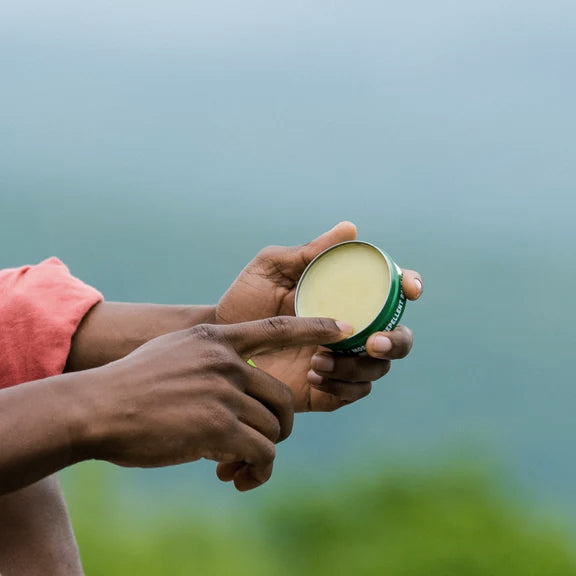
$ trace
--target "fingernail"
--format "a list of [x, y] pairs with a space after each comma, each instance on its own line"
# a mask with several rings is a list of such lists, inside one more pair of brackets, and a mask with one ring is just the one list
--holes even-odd
[[326, 355], [314, 355], [311, 361], [311, 365], [313, 370], [323, 372], [333, 372], [335, 365], [334, 358]]
[[341, 321], [336, 321], [336, 324], [341, 332], [346, 335], [351, 335], [355, 332], [353, 326], [348, 323]]
[[414, 281], [418, 288], [418, 294], [421, 295], [423, 291], [423, 285], [422, 281], [419, 278], [415, 278]]
[[373, 350], [378, 354], [382, 355], [387, 353], [391, 351], [392, 347], [392, 341], [387, 337], [381, 335], [377, 335], [374, 339], [373, 344]]
[[319, 386], [322, 382], [323, 378], [315, 372], [312, 370], [310, 370], [307, 375], [307, 379], [309, 383], [313, 386]]

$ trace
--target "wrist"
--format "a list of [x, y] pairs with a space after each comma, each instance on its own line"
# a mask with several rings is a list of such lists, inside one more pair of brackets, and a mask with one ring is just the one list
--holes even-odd
[[104, 390], [109, 370], [108, 365], [104, 367], [86, 370], [76, 374], [67, 375], [61, 384], [62, 388], [61, 401], [66, 413], [66, 425], [68, 461], [66, 465], [72, 465], [83, 461], [97, 458], [97, 447], [103, 439], [102, 432], [107, 427], [104, 421], [106, 396]]
[[190, 328], [199, 324], [217, 324], [216, 313], [216, 305], [191, 305], [181, 307], [182, 325], [182, 329]]
[[216, 306], [188, 306], [118, 303], [104, 301], [95, 306], [86, 316], [73, 337], [72, 344], [66, 367], [67, 372], [81, 371], [102, 366], [126, 356], [150, 340], [167, 333], [183, 330], [199, 324], [216, 322]]
[[[19, 489], [35, 482], [87, 457], [82, 449], [83, 439], [86, 435], [86, 426], [90, 412], [86, 400], [85, 391], [90, 385], [90, 374], [84, 372], [76, 374], [66, 374], [26, 383], [0, 391], [0, 410], [3, 414], [0, 424], [0, 438], [2, 438], [2, 450], [0, 450], [0, 494]], [[25, 416], [21, 407], [25, 407]]]

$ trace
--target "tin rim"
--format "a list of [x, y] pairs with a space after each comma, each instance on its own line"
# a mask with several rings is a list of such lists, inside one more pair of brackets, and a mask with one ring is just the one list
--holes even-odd
[[368, 246], [378, 252], [382, 257], [389, 273], [388, 291], [379, 312], [373, 320], [366, 326], [346, 339], [326, 345], [325, 346], [337, 352], [357, 354], [365, 350], [365, 342], [373, 332], [392, 330], [399, 322], [405, 309], [406, 299], [402, 289], [402, 271], [387, 253], [371, 243], [363, 241], [352, 240], [339, 243], [326, 249], [315, 257], [306, 267], [299, 280], [296, 291], [294, 304], [296, 316], [299, 316], [299, 300], [300, 290], [306, 276], [312, 266], [327, 253], [344, 245], [352, 244]]

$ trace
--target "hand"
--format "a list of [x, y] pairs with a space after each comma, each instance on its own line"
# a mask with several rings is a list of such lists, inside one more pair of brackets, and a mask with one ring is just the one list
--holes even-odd
[[333, 320], [284, 317], [226, 326], [200, 325], [190, 329], [165, 335], [150, 341], [122, 359], [95, 370], [100, 380], [97, 385], [84, 386], [81, 394], [88, 395], [82, 422], [88, 423], [88, 432], [80, 444], [82, 453], [79, 459], [86, 457], [102, 459], [124, 466], [155, 467], [183, 463], [205, 458], [219, 462], [218, 473], [221, 480], [233, 480], [238, 490], [250, 490], [270, 478], [275, 452], [274, 444], [290, 435], [293, 422], [293, 403], [290, 389], [272, 376], [247, 364], [246, 358], [290, 346], [317, 346], [319, 342], [335, 342], [347, 336]]
[[[394, 331], [374, 333], [367, 342], [367, 355], [362, 357], [345, 357], [332, 354], [328, 349], [316, 346], [302, 346], [260, 355], [253, 358], [257, 366], [289, 386], [294, 396], [296, 411], [331, 411], [367, 395], [371, 389], [371, 382], [383, 376], [390, 368], [390, 360], [406, 357], [412, 346], [412, 333], [405, 326], [398, 326]], [[216, 322], [220, 324], [234, 323], [283, 315], [294, 315], [294, 300], [297, 283], [305, 268], [314, 257], [332, 245], [356, 238], [356, 227], [348, 222], [343, 222], [308, 244], [297, 247], [269, 247], [264, 249], [246, 267], [221, 299], [216, 308]], [[408, 300], [416, 300], [422, 292], [422, 281], [419, 273], [404, 269], [402, 287]]]

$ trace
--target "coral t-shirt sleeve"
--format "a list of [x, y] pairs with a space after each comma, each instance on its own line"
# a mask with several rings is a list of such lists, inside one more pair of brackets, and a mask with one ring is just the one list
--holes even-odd
[[70, 350], [72, 338], [84, 316], [97, 303], [103, 299], [98, 291], [71, 275], [67, 267], [56, 258], [50, 258], [35, 266], [28, 266], [0, 271], [0, 388], [63, 373]]

